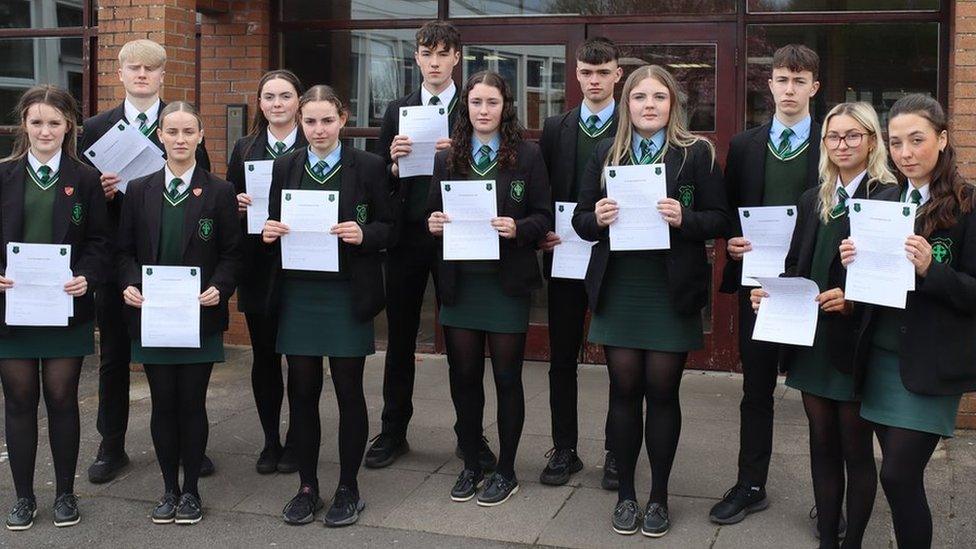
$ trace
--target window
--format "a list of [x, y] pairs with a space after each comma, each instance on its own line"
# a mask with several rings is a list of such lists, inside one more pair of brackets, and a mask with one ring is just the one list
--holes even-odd
[[565, 77], [553, 78], [554, 70], [565, 71], [565, 46], [534, 45], [530, 46], [508, 45], [496, 45], [486, 46], [472, 45], [463, 47], [462, 66], [463, 81], [476, 72], [487, 70], [498, 72], [511, 85], [519, 118], [527, 129], [541, 129], [545, 118], [563, 112], [565, 105]]
[[343, 1], [327, 0], [286, 0], [281, 3], [281, 19], [287, 21], [317, 19], [355, 20], [364, 19], [432, 19], [437, 17], [437, 0], [347, 0]]
[[888, 10], [907, 11], [921, 11], [928, 10], [933, 11], [939, 9], [940, 0], [748, 0], [748, 8], [750, 13], [763, 12], [823, 12], [846, 11], [884, 11]]
[[83, 10], [84, 0], [0, 0], [0, 28], [47, 28], [70, 27], [83, 27]]
[[481, 17], [523, 15], [608, 15], [631, 14], [712, 14], [735, 13], [736, 0], [544, 0], [450, 0], [450, 17]]

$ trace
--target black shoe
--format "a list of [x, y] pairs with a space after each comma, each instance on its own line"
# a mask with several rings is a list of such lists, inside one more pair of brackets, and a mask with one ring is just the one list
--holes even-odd
[[[812, 522], [812, 529], [817, 540], [821, 540], [818, 521], [818, 512], [815, 504], [810, 511], [809, 516]], [[844, 513], [842, 513], [839, 520], [838, 527], [838, 539], [843, 539], [846, 537], [847, 523], [846, 518]]]
[[22, 531], [31, 528], [33, 524], [33, 520], [37, 513], [35, 498], [19, 498], [10, 512], [6, 521], [6, 526], [8, 530], [15, 531]]
[[283, 519], [287, 524], [298, 525], [308, 524], [314, 520], [314, 514], [324, 506], [324, 503], [316, 491], [309, 486], [302, 486], [297, 495], [292, 498], [285, 507], [283, 511]]
[[372, 443], [365, 455], [365, 459], [364, 463], [367, 468], [383, 468], [388, 466], [395, 462], [397, 458], [409, 451], [409, 445], [404, 437], [398, 437], [384, 433], [380, 433], [372, 439]]
[[196, 496], [189, 493], [185, 493], [180, 496], [176, 511], [175, 523], [186, 525], [195, 524], [201, 521], [203, 514], [201, 500]]
[[645, 536], [655, 538], [661, 537], [668, 533], [670, 526], [670, 522], [668, 510], [666, 506], [661, 504], [649, 502], [644, 514], [643, 521], [641, 527], [641, 533]]
[[54, 523], [56, 527], [66, 527], [75, 525], [79, 523], [81, 518], [78, 508], [77, 497], [71, 493], [61, 495], [56, 498], [53, 509], [54, 519]]
[[619, 488], [619, 477], [616, 460], [614, 454], [609, 451], [606, 453], [601, 486], [604, 490], [615, 491]]
[[617, 503], [611, 519], [611, 525], [614, 532], [623, 535], [630, 535], [634, 534], [638, 531], [642, 517], [640, 509], [635, 500], [626, 500]]
[[485, 483], [485, 489], [478, 498], [477, 503], [479, 506], [488, 507], [500, 505], [506, 501], [519, 490], [519, 486], [517, 478], [508, 479], [498, 472], [493, 472], [487, 479]]
[[154, 524], [169, 524], [175, 522], [179, 496], [172, 492], [166, 492], [159, 501], [151, 514], [151, 519]]
[[100, 447], [97, 457], [88, 470], [89, 481], [94, 484], [100, 484], [109, 482], [115, 479], [118, 475], [130, 462], [129, 458], [124, 451], [118, 452], [109, 452], [104, 450]]
[[205, 454], [202, 459], [201, 464], [199, 475], [200, 478], [212, 476], [215, 472], [215, 466], [213, 461]]
[[464, 469], [459, 475], [455, 484], [451, 491], [451, 499], [456, 502], [465, 502], [470, 500], [477, 494], [477, 490], [483, 485], [484, 477], [483, 473], [476, 473], [469, 469]]
[[277, 471], [278, 463], [282, 453], [282, 450], [280, 446], [266, 446], [261, 452], [256, 464], [256, 472], [263, 475], [271, 474]]
[[285, 446], [277, 463], [277, 472], [284, 474], [291, 474], [298, 471], [298, 464], [297, 457], [292, 447], [288, 446]]
[[578, 472], [583, 469], [583, 464], [577, 454], [576, 449], [561, 449], [553, 448], [545, 455], [549, 459], [547, 464], [540, 476], [540, 482], [549, 485], [558, 486], [566, 484], [569, 480], [571, 475]]
[[365, 503], [359, 496], [359, 494], [346, 486], [340, 485], [337, 489], [330, 506], [323, 519], [324, 524], [329, 527], [338, 527], [351, 525], [356, 523], [359, 518], [359, 514], [365, 509]]
[[[483, 471], [487, 472], [494, 471], [497, 466], [497, 458], [490, 448], [489, 443], [486, 437], [482, 436], [478, 454], [479, 465]], [[457, 446], [455, 450], [455, 456], [459, 459], [464, 460], [464, 456], [460, 446]]]
[[725, 525], [738, 523], [751, 513], [765, 510], [769, 504], [764, 487], [752, 487], [741, 484], [737, 484], [726, 492], [722, 500], [712, 507], [709, 517], [712, 522]]

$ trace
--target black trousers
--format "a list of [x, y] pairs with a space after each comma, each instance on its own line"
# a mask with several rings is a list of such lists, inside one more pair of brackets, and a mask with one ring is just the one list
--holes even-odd
[[99, 286], [95, 291], [96, 317], [99, 330], [99, 397], [97, 417], [97, 429], [102, 438], [101, 447], [105, 452], [116, 453], [123, 452], [129, 412], [130, 360], [130, 339], [122, 317], [123, 299], [116, 280], [111, 280]]
[[749, 486], [765, 486], [767, 478], [772, 449], [774, 410], [773, 396], [778, 377], [778, 345], [751, 340], [756, 317], [749, 299], [749, 287], [739, 290], [739, 345], [743, 374], [743, 395], [740, 405], [740, 447], [738, 461], [738, 481]]
[[[552, 434], [554, 446], [559, 449], [576, 449], [578, 440], [578, 383], [577, 379], [578, 359], [582, 342], [587, 303], [587, 296], [583, 281], [553, 278], [548, 281], [548, 323], [550, 358], [549, 379]], [[609, 434], [610, 425], [608, 412], [605, 428], [605, 450], [610, 451]]]

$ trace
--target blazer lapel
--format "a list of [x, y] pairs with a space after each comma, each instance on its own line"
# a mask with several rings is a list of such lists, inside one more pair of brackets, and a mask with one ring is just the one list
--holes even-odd
[[682, 163], [684, 159], [684, 153], [680, 148], [669, 146], [663, 160], [666, 168], [666, 173], [667, 193], [668, 197], [680, 200], [678, 190], [678, 180], [680, 172], [683, 168]]
[[502, 217], [504, 214], [504, 207], [506, 203], [506, 197], [509, 195], [512, 178], [512, 170], [499, 168], [495, 180], [496, 193], [497, 215]]
[[815, 122], [811, 122], [810, 134], [808, 139], [807, 162], [808, 160], [807, 171], [807, 177], [806, 188], [811, 188], [819, 185], [819, 169], [820, 147], [820, 140], [821, 126]]
[[567, 175], [549, 183], [561, 186], [558, 191], [551, 194], [561, 196], [569, 196], [570, 187], [573, 181], [576, 163], [578, 131], [581, 107], [575, 107], [563, 118], [558, 141], [560, 161], [563, 165], [563, 172]]
[[340, 174], [339, 221], [350, 220], [355, 220], [356, 200], [358, 195], [357, 188], [357, 179], [355, 171], [355, 155], [349, 146], [344, 146], [340, 154], [341, 170]]
[[165, 178], [165, 168], [158, 171], [147, 183], [144, 193], [145, 216], [150, 244], [151, 255], [152, 261], [157, 261], [160, 235], [161, 222], [162, 194], [165, 188], [164, 180]]
[[28, 164], [27, 156], [25, 155], [10, 167], [13, 171], [2, 191], [2, 212], [3, 240], [5, 244], [22, 240], [23, 236], [24, 190], [24, 185], [27, 178], [26, 172]]
[[74, 164], [67, 155], [63, 155], [61, 165], [59, 169], [59, 181], [57, 185], [53, 208], [52, 233], [54, 243], [64, 243], [67, 233], [72, 206], [77, 199], [74, 195], [76, 188], [76, 170]]
[[206, 173], [198, 164], [194, 169], [191, 181], [189, 195], [186, 200], [186, 204], [184, 212], [183, 241], [182, 253], [185, 255], [188, 246], [192, 237], [198, 232], [202, 230], [200, 217], [209, 189], [206, 183]]
[[747, 149], [744, 167], [745, 180], [744, 184], [746, 188], [742, 190], [742, 205], [761, 205], [764, 185], [765, 185], [765, 167], [767, 144], [772, 121], [761, 126], [750, 141]]
[[308, 150], [305, 146], [299, 154], [295, 154], [290, 160], [290, 168], [288, 171], [288, 176], [283, 186], [284, 189], [299, 189], [303, 173], [304, 167], [307, 162], [308, 156]]
[[[266, 149], [268, 145], [267, 131], [261, 131], [254, 136], [254, 140], [248, 152], [248, 157], [246, 160], [250, 161], [263, 160], [265, 156]], [[299, 127], [298, 135], [302, 133]]]

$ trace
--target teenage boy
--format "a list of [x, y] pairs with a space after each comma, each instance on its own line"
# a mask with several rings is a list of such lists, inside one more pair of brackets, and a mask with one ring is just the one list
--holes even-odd
[[[416, 34], [415, 60], [423, 78], [421, 86], [409, 94], [388, 104], [381, 128], [378, 147], [386, 162], [393, 187], [391, 191], [397, 215], [394, 242], [388, 249], [385, 272], [388, 338], [383, 391], [382, 432], [373, 439], [365, 457], [365, 466], [371, 468], [386, 467], [410, 449], [405, 435], [413, 413], [412, 398], [415, 375], [415, 351], [422, 307], [428, 279], [437, 276], [435, 243], [427, 228], [425, 211], [431, 176], [399, 178], [398, 160], [412, 151], [410, 137], [398, 133], [400, 106], [444, 105], [448, 109], [449, 127], [453, 128], [458, 112], [459, 91], [451, 76], [461, 57], [460, 33], [453, 25], [439, 20], [425, 23]], [[486, 470], [494, 470], [496, 459], [483, 437], [479, 458]], [[437, 143], [437, 150], [449, 148], [452, 141], [447, 137]]]
[[[598, 141], [614, 137], [617, 122], [614, 88], [624, 74], [618, 63], [618, 49], [609, 39], [597, 37], [584, 41], [576, 51], [576, 74], [583, 96], [582, 104], [566, 113], [546, 118], [540, 145], [548, 170], [553, 200], [557, 202], [576, 202], [582, 174]], [[548, 282], [548, 322], [550, 358], [549, 379], [553, 448], [547, 455], [549, 459], [539, 478], [543, 484], [563, 486], [572, 476], [584, 466], [577, 454], [578, 429], [577, 408], [578, 389], [577, 370], [587, 307], [587, 297], [583, 281], [551, 277], [552, 250], [562, 242], [554, 232], [549, 232], [539, 246], [544, 252], [544, 269]], [[611, 450], [607, 428], [606, 452], [602, 486], [614, 491], [618, 485], [615, 461]]]
[[[819, 56], [804, 45], [790, 44], [777, 50], [773, 56], [771, 77], [768, 83], [775, 105], [775, 114], [771, 121], [736, 135], [731, 141], [726, 163], [726, 190], [730, 203], [729, 211], [736, 212], [738, 207], [795, 205], [803, 191], [818, 185], [820, 126], [811, 119], [810, 103], [820, 87], [818, 79]], [[726, 293], [739, 293], [739, 345], [743, 374], [743, 395], [740, 406], [740, 444], [737, 482], [711, 510], [709, 519], [720, 524], [732, 524], [743, 520], [747, 514], [765, 509], [768, 505], [765, 490], [772, 448], [773, 422], [773, 396], [778, 374], [777, 345], [751, 340], [755, 318], [749, 299], [749, 287], [741, 287], [742, 257], [752, 249], [750, 243], [743, 238], [736, 213], [733, 231], [727, 243], [728, 257], [720, 290]]]
[[[96, 459], [88, 470], [90, 483], [104, 483], [113, 480], [129, 461], [124, 446], [129, 410], [129, 385], [130, 341], [122, 317], [122, 295], [116, 280], [112, 277], [95, 289], [96, 314], [100, 336], [99, 397], [97, 420], [97, 428], [102, 438]], [[120, 120], [137, 126], [162, 151], [156, 132], [159, 113], [165, 105], [160, 99], [159, 92], [165, 72], [166, 52], [162, 46], [151, 40], [140, 39], [128, 42], [120, 49], [118, 76], [125, 90], [126, 97], [123, 103], [112, 109], [85, 120], [78, 150], [80, 156]], [[124, 194], [116, 188], [120, 180], [116, 173], [102, 173], [101, 179], [114, 235], [117, 229]], [[209, 172], [210, 161], [202, 141], [196, 152], [196, 164]], [[207, 476], [213, 473], [213, 462], [205, 456], [200, 475]]]

